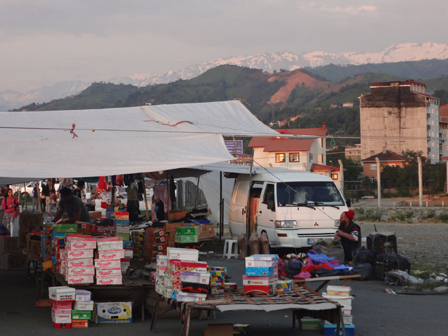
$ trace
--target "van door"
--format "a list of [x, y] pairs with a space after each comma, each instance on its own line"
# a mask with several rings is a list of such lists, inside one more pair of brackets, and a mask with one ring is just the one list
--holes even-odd
[[271, 243], [276, 240], [275, 229], [274, 223], [276, 216], [275, 188], [275, 184], [267, 182], [264, 186], [263, 192], [262, 192], [258, 208], [257, 219], [257, 232], [259, 236], [264, 229], [268, 234], [269, 239]]
[[247, 205], [249, 194], [249, 180], [242, 178], [238, 178], [235, 184], [231, 201], [229, 207], [229, 227], [231, 234], [233, 238], [237, 238], [241, 233], [246, 232], [246, 223]]

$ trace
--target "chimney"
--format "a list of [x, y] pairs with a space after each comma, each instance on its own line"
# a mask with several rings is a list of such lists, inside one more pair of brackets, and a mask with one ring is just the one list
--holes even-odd
[[323, 122], [322, 125], [322, 129], [326, 129], [326, 122]]
[[386, 154], [386, 146], [383, 146], [383, 154]]

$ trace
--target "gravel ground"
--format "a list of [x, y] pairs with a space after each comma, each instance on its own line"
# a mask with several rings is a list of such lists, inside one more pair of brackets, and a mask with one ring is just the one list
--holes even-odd
[[358, 222], [361, 228], [362, 236], [367, 237], [371, 232], [375, 232], [375, 226], [378, 231], [394, 231], [397, 237], [398, 253], [408, 257], [411, 261], [439, 263], [447, 263], [448, 259], [448, 224], [400, 224], [378, 223], [368, 223]]

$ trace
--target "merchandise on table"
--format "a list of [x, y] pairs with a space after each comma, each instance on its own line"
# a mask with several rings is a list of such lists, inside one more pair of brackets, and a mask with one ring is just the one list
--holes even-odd
[[94, 308], [94, 302], [92, 301], [75, 301], [73, 307], [74, 310], [85, 311], [92, 311]]
[[223, 286], [226, 292], [230, 292], [235, 291], [239, 288], [238, 287], [236, 283], [230, 283], [224, 282], [224, 286]]
[[243, 280], [244, 292], [246, 294], [250, 292], [261, 292], [267, 294], [274, 294], [276, 291], [276, 285], [278, 278], [273, 275], [269, 276], [261, 276], [257, 277], [253, 276], [243, 276]]
[[213, 287], [222, 287], [224, 286], [225, 278], [225, 272], [223, 271], [210, 271], [210, 277], [211, 275], [210, 282], [210, 286]]
[[71, 310], [72, 321], [73, 320], [87, 320], [91, 319], [91, 315], [92, 311], [87, 311]]
[[106, 260], [95, 259], [95, 268], [120, 268], [121, 266], [121, 261], [120, 259]]
[[75, 301], [87, 302], [85, 301], [91, 301], [91, 292], [86, 290], [76, 290], [76, 294]]
[[[351, 287], [345, 286], [334, 286], [328, 285], [326, 290], [328, 291], [322, 295], [325, 298], [329, 299], [338, 303], [342, 305], [341, 311], [342, 309], [343, 321], [344, 325], [353, 325], [352, 304], [353, 296], [350, 296], [351, 291]], [[325, 321], [326, 324], [329, 324], [331, 322]], [[326, 331], [331, 332], [329, 327], [329, 330]], [[346, 334], [349, 335], [349, 333]]]
[[122, 269], [120, 268], [97, 268], [96, 271], [96, 275], [99, 276], [114, 276], [121, 275], [122, 273]]
[[74, 288], [72, 288], [65, 286], [60, 286], [58, 287], [49, 287], [49, 298], [55, 301], [75, 301], [76, 291]]
[[116, 323], [132, 323], [132, 302], [107, 302], [103, 303], [94, 303], [93, 320], [94, 322], [100, 324], [107, 323], [105, 324]]
[[291, 291], [292, 289], [292, 280], [278, 280], [276, 284], [277, 293], [278, 292], [282, 292]]
[[278, 255], [254, 255], [245, 258], [246, 270], [246, 275], [243, 277], [244, 293], [257, 292], [267, 294], [272, 294], [277, 292], [278, 270]]
[[96, 284], [99, 285], [121, 285], [122, 283], [122, 276], [120, 272], [120, 275], [113, 275], [105, 276], [97, 275], [96, 278]]
[[90, 275], [67, 275], [66, 278], [68, 284], [88, 284], [93, 283], [94, 274]]

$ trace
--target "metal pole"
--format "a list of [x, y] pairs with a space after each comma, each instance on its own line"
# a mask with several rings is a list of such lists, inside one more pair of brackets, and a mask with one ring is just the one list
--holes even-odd
[[344, 169], [343, 164], [341, 160], [338, 160], [338, 161], [340, 168], [340, 173], [338, 174], [339, 186], [340, 189], [342, 194], [344, 197], [345, 199], [344, 192]]
[[147, 198], [146, 189], [146, 185], [144, 177], [143, 178], [144, 195], [145, 206], [146, 210], [146, 220], [149, 221], [149, 214]]
[[253, 154], [252, 157], [250, 169], [249, 182], [248, 198], [247, 202], [246, 221], [246, 255], [249, 256], [250, 254], [250, 248], [249, 244], [250, 234], [250, 225], [251, 209], [250, 205], [251, 201], [251, 196], [250, 198], [251, 192], [252, 177], [253, 167]]
[[376, 160], [377, 168], [377, 180], [378, 198], [378, 207], [381, 207], [381, 177], [380, 162], [378, 157], [376, 157], [375, 160]]
[[25, 196], [24, 194], [25, 204], [25, 209], [27, 212], [27, 194], [28, 194], [26, 190], [26, 183], [24, 183], [24, 188]]
[[419, 206], [422, 207], [422, 197], [423, 193], [422, 188], [422, 165], [421, 158], [419, 157], [417, 157], [418, 167], [418, 175], [419, 193]]
[[220, 241], [222, 240], [223, 232], [223, 202], [222, 193], [223, 189], [222, 184], [222, 173], [221, 171], [219, 172], [220, 176], [220, 197], [219, 206], [220, 210], [219, 219], [219, 237]]
[[39, 184], [37, 180], [35, 184], [38, 197], [39, 212], [42, 213], [41, 201], [41, 197], [40, 193]]

